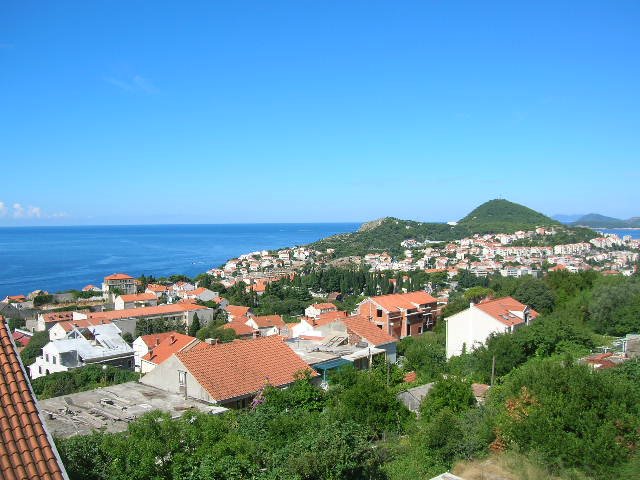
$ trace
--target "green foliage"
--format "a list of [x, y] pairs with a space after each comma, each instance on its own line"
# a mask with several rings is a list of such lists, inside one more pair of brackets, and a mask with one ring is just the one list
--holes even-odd
[[479, 286], [477, 286], [468, 289], [465, 291], [463, 297], [466, 303], [477, 303], [482, 300], [488, 297], [491, 297], [496, 293], [491, 289]]
[[134, 335], [135, 337], [157, 333], [169, 332], [170, 331], [174, 331], [185, 334], [185, 325], [180, 321], [171, 320], [166, 318], [156, 319], [148, 319], [144, 318], [137, 321]]
[[469, 228], [474, 233], [512, 233], [519, 230], [532, 230], [537, 226], [560, 226], [560, 223], [540, 213], [521, 205], [502, 199], [496, 199], [484, 203], [472, 211], [467, 216], [460, 220], [459, 225]]
[[27, 367], [35, 362], [36, 358], [41, 355], [41, 350], [49, 341], [49, 334], [47, 330], [42, 332], [35, 332], [31, 339], [29, 343], [20, 353], [23, 364]]
[[640, 280], [635, 277], [605, 277], [598, 280], [594, 286], [591, 299], [588, 305], [589, 312], [588, 323], [599, 333], [611, 335], [622, 335], [640, 332]]
[[233, 329], [222, 327], [227, 323], [224, 316], [217, 316], [214, 320], [210, 322], [204, 327], [197, 330], [196, 335], [195, 335], [198, 339], [203, 340], [210, 338], [215, 339], [223, 343], [230, 342], [237, 338]]
[[124, 332], [126, 333], [123, 333], [122, 337], [124, 341], [131, 345], [135, 339], [134, 338], [132, 334], [128, 332]]
[[400, 342], [401, 346], [400, 349], [405, 359], [404, 369], [408, 371], [412, 370], [417, 372], [421, 382], [429, 382], [438, 378], [440, 374], [444, 372], [446, 361], [446, 354], [444, 345], [434, 334], [429, 332], [417, 337], [407, 337]]
[[460, 378], [452, 375], [438, 379], [423, 401], [420, 408], [422, 416], [429, 418], [436, 415], [445, 409], [456, 414], [465, 411], [475, 405], [476, 401], [471, 387], [471, 383]]
[[38, 307], [47, 304], [53, 303], [53, 299], [54, 299], [53, 295], [49, 294], [41, 294], [34, 297], [33, 302], [34, 307]]
[[139, 374], [126, 370], [112, 366], [92, 365], [82, 367], [63, 372], [52, 373], [48, 375], [34, 379], [31, 382], [34, 392], [39, 399], [44, 399], [117, 384], [131, 381], [135, 381], [139, 378]]
[[11, 331], [13, 331], [17, 328], [24, 328], [26, 324], [25, 320], [21, 318], [11, 318], [7, 319], [8, 326]]
[[201, 326], [199, 318], [197, 314], [197, 312], [193, 317], [191, 325], [189, 326], [188, 333], [190, 336], [195, 337], [200, 329], [201, 329]]
[[572, 364], [570, 360], [542, 359], [532, 361], [511, 373], [502, 386], [495, 389], [490, 396], [492, 404], [500, 409], [496, 427], [500, 440], [508, 445], [514, 445], [523, 451], [536, 451], [549, 466], [556, 468], [576, 467], [598, 478], [617, 478], [611, 470], [625, 463], [630, 457], [640, 439], [640, 397], [629, 380], [593, 372], [589, 367]]

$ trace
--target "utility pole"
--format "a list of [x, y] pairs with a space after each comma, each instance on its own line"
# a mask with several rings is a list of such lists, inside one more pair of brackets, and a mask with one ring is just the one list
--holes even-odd
[[492, 363], [491, 382], [491, 386], [495, 385], [494, 384], [495, 374], [495, 366], [496, 360], [495, 355], [493, 355], [492, 359]]

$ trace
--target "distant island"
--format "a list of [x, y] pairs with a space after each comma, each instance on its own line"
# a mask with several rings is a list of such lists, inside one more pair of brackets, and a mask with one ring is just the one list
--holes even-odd
[[640, 228], [640, 217], [633, 217], [625, 220], [594, 213], [590, 213], [581, 217], [569, 225], [583, 227], [612, 229], [615, 228]]

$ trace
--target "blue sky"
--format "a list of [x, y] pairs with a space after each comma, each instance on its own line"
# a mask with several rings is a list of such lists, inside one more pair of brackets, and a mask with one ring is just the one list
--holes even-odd
[[401, 1], [257, 1], [201, 2], [81, 1], [41, 2], [21, 0], [0, 3], [0, 166], [4, 176], [0, 189], [0, 221], [1, 225], [361, 221], [388, 215], [421, 220], [457, 220], [481, 202], [500, 196], [550, 214], [598, 212], [621, 217], [640, 215], [640, 28], [640, 1], [511, 2]]

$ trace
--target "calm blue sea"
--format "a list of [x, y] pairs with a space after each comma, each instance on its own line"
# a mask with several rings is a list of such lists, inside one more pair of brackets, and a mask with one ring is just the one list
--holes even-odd
[[357, 230], [359, 223], [328, 223], [324, 224], [257, 224], [187, 225], [105, 226], [0, 228], [0, 299], [9, 294], [26, 294], [36, 289], [54, 292], [81, 288], [87, 284], [100, 286], [104, 276], [116, 272], [125, 272], [134, 276], [147, 275], [163, 276], [173, 274], [184, 274], [192, 276], [223, 264], [229, 259], [252, 251], [306, 244], [330, 235]]
[[634, 239], [640, 239], [640, 229], [594, 229], [597, 231], [603, 233], [610, 233], [618, 235], [621, 238], [626, 235], [630, 235]]

